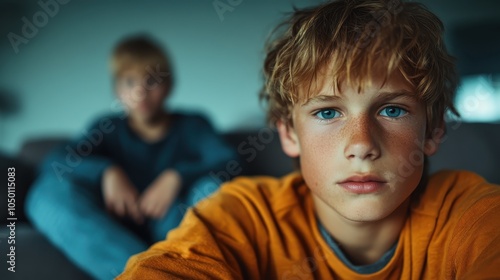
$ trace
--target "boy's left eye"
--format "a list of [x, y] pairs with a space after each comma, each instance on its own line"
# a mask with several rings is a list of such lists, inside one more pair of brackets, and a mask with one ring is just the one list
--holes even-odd
[[337, 111], [333, 109], [323, 109], [321, 110], [315, 114], [318, 118], [323, 120], [327, 120], [339, 117], [340, 115], [341, 114]]
[[406, 110], [399, 107], [393, 106], [388, 106], [381, 110], [380, 115], [387, 117], [393, 118], [397, 118], [407, 114], [408, 113]]

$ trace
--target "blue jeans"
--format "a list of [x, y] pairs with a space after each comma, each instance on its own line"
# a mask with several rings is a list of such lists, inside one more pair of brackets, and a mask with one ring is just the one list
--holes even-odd
[[26, 201], [26, 212], [33, 225], [57, 247], [74, 263], [96, 279], [112, 279], [122, 272], [129, 257], [147, 249], [152, 242], [163, 240], [168, 232], [179, 224], [187, 208], [214, 192], [219, 187], [216, 183], [208, 178], [204, 178], [181, 192], [163, 219], [157, 220], [149, 220], [139, 229], [147, 234], [146, 238], [142, 238], [131, 229], [107, 213], [104, 207], [100, 190], [84, 187], [66, 180], [60, 181], [52, 174], [42, 174], [31, 188]]

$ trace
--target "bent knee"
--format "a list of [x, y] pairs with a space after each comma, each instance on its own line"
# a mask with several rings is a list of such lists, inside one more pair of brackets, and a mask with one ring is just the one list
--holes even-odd
[[80, 215], [85, 212], [91, 211], [95, 211], [100, 208], [97, 198], [93, 198], [84, 192], [78, 190], [79, 186], [74, 185], [68, 181], [59, 181], [51, 179], [42, 178], [41, 180], [37, 180], [31, 188], [26, 199], [25, 211], [28, 218], [34, 222], [54, 219], [61, 215]]

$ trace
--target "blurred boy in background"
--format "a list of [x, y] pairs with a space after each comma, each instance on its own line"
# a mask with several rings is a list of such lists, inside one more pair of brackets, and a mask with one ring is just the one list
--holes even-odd
[[117, 97], [125, 107], [125, 114], [101, 117], [94, 122], [83, 135], [70, 143], [55, 150], [44, 162], [41, 174], [30, 191], [27, 201], [27, 213], [32, 223], [81, 268], [97, 279], [109, 279], [121, 272], [129, 256], [144, 250], [153, 242], [164, 239], [167, 232], [178, 225], [186, 208], [208, 195], [218, 187], [205, 177], [210, 171], [224, 168], [226, 162], [235, 157], [235, 153], [223, 142], [206, 119], [199, 115], [166, 111], [163, 103], [170, 95], [173, 83], [173, 77], [170, 63], [162, 50], [148, 37], [133, 37], [120, 42], [113, 53], [111, 63]]

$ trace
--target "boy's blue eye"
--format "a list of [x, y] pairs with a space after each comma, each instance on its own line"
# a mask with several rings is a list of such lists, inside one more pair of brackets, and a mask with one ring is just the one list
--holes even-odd
[[322, 109], [315, 115], [321, 119], [332, 119], [340, 116], [339, 112], [333, 109]]
[[397, 118], [402, 116], [406, 114], [407, 112], [407, 111], [401, 108], [394, 106], [390, 106], [386, 107], [379, 113], [383, 116], [393, 118]]

